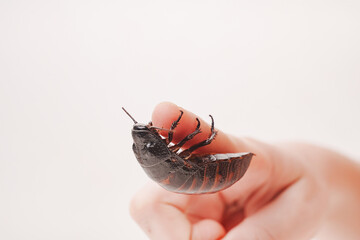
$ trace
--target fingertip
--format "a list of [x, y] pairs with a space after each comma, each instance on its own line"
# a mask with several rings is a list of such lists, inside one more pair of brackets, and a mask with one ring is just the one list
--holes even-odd
[[221, 224], [214, 220], [210, 219], [206, 219], [201, 221], [200, 221], [193, 225], [192, 234], [192, 238], [190, 239], [197, 240], [214, 240], [222, 238], [225, 234], [226, 233], [224, 228]]
[[153, 112], [152, 114], [152, 118], [153, 124], [163, 124], [167, 122], [166, 120], [167, 118], [172, 116], [175, 115], [175, 116], [179, 114], [179, 110], [180, 108], [176, 105], [170, 102], [161, 102], [155, 107]]

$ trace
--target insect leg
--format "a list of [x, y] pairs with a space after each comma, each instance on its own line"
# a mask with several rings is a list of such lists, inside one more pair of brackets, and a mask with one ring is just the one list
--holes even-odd
[[192, 146], [188, 149], [180, 153], [180, 156], [188, 158], [194, 150], [195, 150], [199, 148], [207, 145], [211, 143], [214, 139], [217, 133], [214, 129], [214, 120], [212, 116], [210, 115], [209, 115], [212, 121], [211, 128], [211, 132], [209, 136], [206, 140], [200, 142]]
[[201, 132], [200, 129], [200, 122], [198, 118], [196, 118], [197, 123], [197, 127], [196, 128], [193, 132], [189, 134], [183, 139], [178, 143], [175, 145], [171, 147], [170, 148], [171, 151], [176, 152], [188, 141], [190, 140], [196, 135]]
[[172, 141], [173, 137], [173, 131], [177, 126], [183, 114], [183, 112], [184, 111], [180, 110], [180, 114], [177, 120], [175, 120], [172, 124], [170, 128], [170, 130], [168, 134], [167, 144], [168, 142], [168, 144]]

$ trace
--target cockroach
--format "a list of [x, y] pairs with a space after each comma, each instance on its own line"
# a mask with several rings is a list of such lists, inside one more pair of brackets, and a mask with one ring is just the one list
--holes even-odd
[[182, 146], [200, 132], [200, 120], [196, 118], [197, 124], [196, 129], [179, 142], [175, 144], [172, 142], [174, 131], [183, 116], [183, 111], [180, 110], [180, 115], [172, 124], [168, 132], [168, 138], [161, 137], [158, 131], [166, 129], [154, 127], [151, 122], [147, 125], [138, 122], [123, 108], [125, 112], [133, 121], [132, 135], [134, 142], [132, 147], [135, 155], [138, 161], [148, 176], [165, 189], [174, 192], [186, 194], [194, 194], [213, 193], [228, 188], [240, 179], [245, 173], [248, 168], [254, 154], [250, 152], [239, 153], [213, 154], [193, 154], [194, 151], [211, 143], [214, 139], [217, 133], [214, 128], [214, 118], [210, 115], [211, 120], [211, 132], [208, 138], [184, 150]]

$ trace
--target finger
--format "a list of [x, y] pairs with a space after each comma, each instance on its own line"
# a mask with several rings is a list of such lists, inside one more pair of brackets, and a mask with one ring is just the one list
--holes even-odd
[[297, 240], [310, 239], [314, 235], [320, 224], [324, 207], [326, 206], [326, 199], [325, 195], [321, 190], [321, 186], [311, 179], [306, 179], [302, 178], [291, 186], [276, 198], [257, 212], [249, 216], [242, 222], [232, 229], [228, 233], [223, 239], [228, 240], [242, 239], [247, 240], [254, 239], [271, 240], [275, 239], [279, 240], [292, 239]]
[[[194, 131], [197, 125], [196, 118], [199, 118], [201, 126], [200, 125], [201, 133], [196, 135], [193, 139], [187, 142], [184, 146], [186, 148], [208, 138], [211, 132], [211, 128], [208, 123], [189, 111], [179, 107], [177, 105], [167, 102], [165, 102], [158, 105], [155, 109], [152, 116], [152, 121], [154, 126], [163, 128], [170, 129], [171, 125], [179, 116], [181, 109], [184, 113], [178, 125], [174, 131], [174, 138], [173, 140], [175, 143], [180, 141], [187, 135]], [[219, 130], [215, 139], [210, 145], [200, 148], [197, 152], [217, 152], [215, 153], [225, 152], [230, 153], [239, 150], [232, 138], [220, 131]], [[163, 136], [167, 136], [167, 131], [159, 131]], [[216, 128], [216, 122], [215, 125]]]
[[[206, 195], [196, 196], [184, 195], [172, 193], [165, 190], [154, 184], [149, 184], [137, 194], [133, 199], [130, 206], [130, 213], [134, 219], [151, 239], [217, 239], [223, 236], [225, 232], [223, 227], [218, 223], [222, 217], [223, 207], [220, 199], [215, 195], [204, 196]], [[215, 238], [203, 238], [209, 235], [209, 226], [211, 229], [211, 234]]]
[[[225, 201], [230, 204], [235, 200], [239, 201], [239, 191], [242, 195], [241, 197], [244, 201], [247, 196], [251, 194], [253, 190], [257, 188], [264, 183], [266, 178], [268, 175], [267, 173], [271, 167], [272, 162], [267, 161], [268, 157], [265, 157], [266, 145], [255, 141], [244, 139], [238, 139], [217, 129], [217, 135], [214, 141], [210, 144], [199, 149], [195, 153], [227, 153], [248, 152], [252, 152], [256, 154], [256, 161], [253, 160], [248, 170], [243, 179], [247, 179], [244, 184], [237, 184], [235, 189], [236, 191], [229, 194], [225, 194]], [[172, 103], [164, 102], [156, 106], [152, 115], [152, 122], [154, 126], [169, 129], [174, 121], [178, 119], [180, 111], [184, 111], [182, 117], [174, 131], [174, 138], [173, 140], [175, 143], [181, 140], [195, 129], [197, 124], [196, 117], [200, 120], [201, 133], [197, 135], [183, 147], [187, 148], [198, 142], [202, 141], [208, 137], [210, 133], [210, 125], [193, 113]], [[167, 136], [167, 131], [159, 131], [163, 136]], [[251, 174], [252, 171], [255, 174]]]
[[[199, 149], [199, 153], [222, 153], [251, 152], [256, 154], [251, 162], [250, 166], [242, 179], [229, 188], [222, 191], [223, 200], [228, 207], [223, 217], [228, 219], [232, 215], [240, 216], [239, 212], [245, 204], [249, 206], [247, 214], [255, 212], [264, 204], [271, 200], [278, 191], [291, 183], [301, 175], [303, 170], [300, 166], [294, 165], [294, 161], [289, 161], [289, 159], [298, 157], [285, 148], [264, 143], [253, 139], [243, 138], [236, 138], [219, 130], [217, 136], [213, 142], [209, 145]], [[169, 129], [171, 125], [179, 116], [181, 109], [184, 113], [183, 116], [175, 130], [174, 137], [175, 142], [179, 141], [184, 137], [195, 129], [197, 116], [189, 111], [169, 102], [165, 102], [158, 105], [155, 109], [153, 113], [152, 119], [155, 126]], [[202, 134], [190, 141], [186, 147], [203, 140], [209, 136], [210, 130], [210, 126], [200, 118]], [[240, 217], [238, 219], [232, 218], [232, 222], [227, 225], [232, 226], [237, 224], [244, 218]], [[160, 132], [166, 136], [167, 132]]]
[[[185, 144], [184, 149], [209, 137], [211, 130], [211, 126], [206, 122], [193, 113], [170, 102], [164, 102], [157, 105], [154, 110], [152, 116], [152, 122], [154, 126], [166, 129], [170, 129], [173, 122], [178, 119], [181, 110], [183, 111], [183, 115], [180, 121], [174, 131], [174, 136], [173, 141], [176, 143], [182, 140], [186, 136], [195, 130], [197, 123], [196, 118], [200, 119], [200, 125], [201, 133], [196, 135], [196, 136]], [[256, 153], [256, 157], [262, 162], [269, 159], [269, 150], [273, 149], [268, 145], [252, 139], [238, 138], [231, 136], [233, 135], [226, 134], [220, 130], [216, 129], [216, 122], [215, 127], [217, 134], [211, 144], [200, 148], [194, 152], [201, 153], [225, 153], [248, 152]], [[168, 132], [161, 130], [160, 135], [167, 136]]]
[[191, 240], [214, 240], [222, 238], [225, 234], [225, 230], [222, 225], [215, 221], [210, 219], [205, 219], [194, 224], [193, 227], [192, 232], [192, 236]]
[[[161, 196], [158, 191], [163, 191], [157, 187], [151, 187], [147, 186], [147, 187], [138, 192], [133, 199], [130, 206], [130, 213], [133, 218], [147, 235], [151, 239], [156, 239], [163, 240], [172, 239], [177, 240], [190, 239], [191, 233], [191, 224], [181, 210], [174, 205], [165, 203], [159, 200]], [[187, 202], [184, 198], [179, 201], [182, 202]]]

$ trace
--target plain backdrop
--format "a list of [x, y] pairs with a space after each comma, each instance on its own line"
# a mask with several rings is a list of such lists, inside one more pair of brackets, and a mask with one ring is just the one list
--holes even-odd
[[137, 162], [131, 150], [132, 139], [130, 133], [132, 122], [121, 110], [122, 105], [140, 122], [150, 122], [152, 110], [160, 101], [171, 101], [198, 114], [205, 119], [212, 114], [219, 129], [238, 136], [249, 136], [267, 141], [300, 140], [328, 146], [355, 158], [360, 157], [360, 0], [315, 0], [295, 1], [269, 0], [189, 1], [158, 0], [76, 1], [20, 1], [0, 0], [0, 239], [8, 240], [19, 239], [147, 239], [130, 217], [128, 207], [131, 197], [149, 180]]

